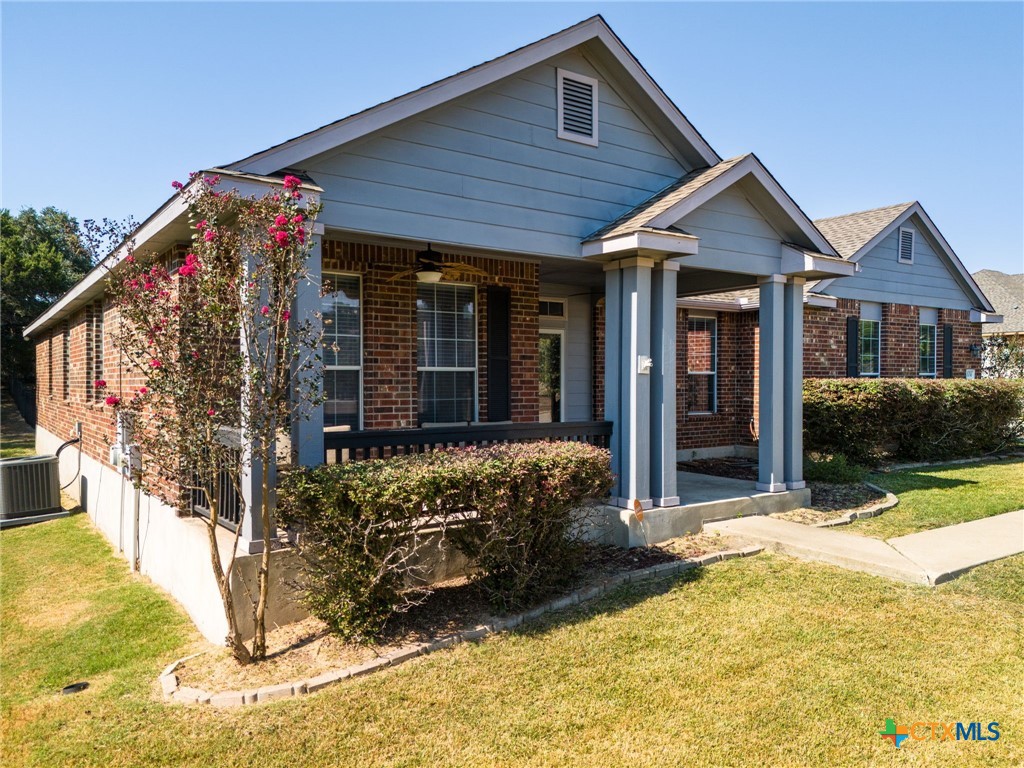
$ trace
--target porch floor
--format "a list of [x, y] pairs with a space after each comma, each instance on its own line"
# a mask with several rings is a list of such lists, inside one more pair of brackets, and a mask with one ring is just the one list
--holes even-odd
[[631, 510], [609, 507], [605, 507], [596, 526], [596, 537], [602, 541], [624, 547], [648, 546], [701, 530], [705, 523], [740, 517], [771, 514], [793, 510], [808, 505], [811, 493], [807, 488], [777, 493], [764, 493], [756, 490], [755, 482], [679, 471], [677, 481], [680, 506], [649, 509], [644, 512], [642, 520], [638, 520]]

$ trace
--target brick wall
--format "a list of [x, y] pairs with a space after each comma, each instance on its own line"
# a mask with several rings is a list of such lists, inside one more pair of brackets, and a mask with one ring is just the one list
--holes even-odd
[[912, 305], [892, 304], [882, 304], [881, 338], [881, 376], [885, 378], [900, 378], [917, 377], [919, 373], [919, 319], [918, 308]]
[[808, 378], [837, 378], [846, 376], [846, 323], [849, 316], [859, 317], [860, 305], [858, 301], [847, 299], [838, 299], [836, 309], [804, 305], [804, 375]]
[[593, 363], [592, 368], [594, 377], [592, 390], [593, 394], [593, 420], [603, 421], [605, 417], [604, 402], [604, 391], [605, 337], [605, 298], [600, 298], [594, 305], [592, 323], [592, 345]]
[[[395, 274], [415, 266], [415, 250], [325, 239], [322, 251], [323, 269], [357, 273], [362, 278], [363, 348], [363, 416], [365, 429], [410, 428], [418, 425], [416, 295], [417, 282], [414, 276], [388, 282]], [[539, 323], [538, 315], [539, 283], [537, 263], [457, 256], [449, 259], [477, 267], [487, 272], [489, 277], [467, 276], [459, 281], [477, 286], [478, 315], [479, 419], [487, 421], [487, 306], [486, 285], [500, 285], [511, 289], [511, 343], [512, 421], [532, 422], [538, 419], [539, 401], [538, 385]]]
[[981, 358], [973, 356], [969, 350], [972, 344], [982, 345], [982, 324], [970, 323], [970, 312], [963, 310], [939, 310], [939, 325], [937, 331], [937, 375], [941, 377], [944, 369], [943, 326], [950, 324], [953, 328], [952, 359], [953, 363], [952, 378], [963, 378], [968, 368], [976, 370], [976, 376], [980, 377]]

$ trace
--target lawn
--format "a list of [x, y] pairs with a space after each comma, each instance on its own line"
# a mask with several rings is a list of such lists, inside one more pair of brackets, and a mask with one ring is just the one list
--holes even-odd
[[[964, 579], [932, 590], [769, 555], [724, 562], [648, 589], [630, 587], [515, 633], [441, 652], [374, 676], [351, 681], [307, 698], [238, 710], [169, 706], [157, 700], [154, 679], [164, 663], [193, 649], [197, 638], [184, 616], [156, 590], [131, 575], [83, 515], [0, 533], [2, 622], [2, 755], [4, 766], [386, 766], [485, 765], [926, 766], [1019, 765], [1024, 762], [1024, 725], [1020, 724], [1024, 668], [1024, 556], [979, 568]], [[998, 742], [908, 742], [898, 751], [877, 734], [889, 716], [898, 721], [999, 720], [1003, 736]], [[86, 692], [65, 698], [54, 694], [61, 685], [83, 679], [92, 683]]]
[[1024, 461], [1017, 459], [913, 469], [872, 476], [869, 480], [899, 496], [899, 505], [877, 517], [858, 521], [843, 530], [883, 539], [974, 520], [1024, 508]]
[[25, 423], [10, 397], [4, 392], [0, 401], [0, 458], [12, 458], [34, 454], [35, 446], [34, 430]]

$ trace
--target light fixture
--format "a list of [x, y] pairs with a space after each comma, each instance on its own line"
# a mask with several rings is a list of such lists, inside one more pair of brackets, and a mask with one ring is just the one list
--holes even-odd
[[417, 281], [427, 284], [435, 284], [440, 282], [443, 274], [440, 268], [433, 264], [429, 263], [423, 263], [419, 270], [415, 273]]
[[972, 343], [969, 347], [969, 351], [972, 356], [977, 358], [981, 356], [983, 348], [980, 344], [976, 343]]

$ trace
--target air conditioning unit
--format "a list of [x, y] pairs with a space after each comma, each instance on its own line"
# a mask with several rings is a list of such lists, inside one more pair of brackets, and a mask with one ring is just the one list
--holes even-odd
[[0, 529], [62, 517], [69, 514], [61, 507], [58, 458], [54, 456], [33, 456], [0, 460]]

